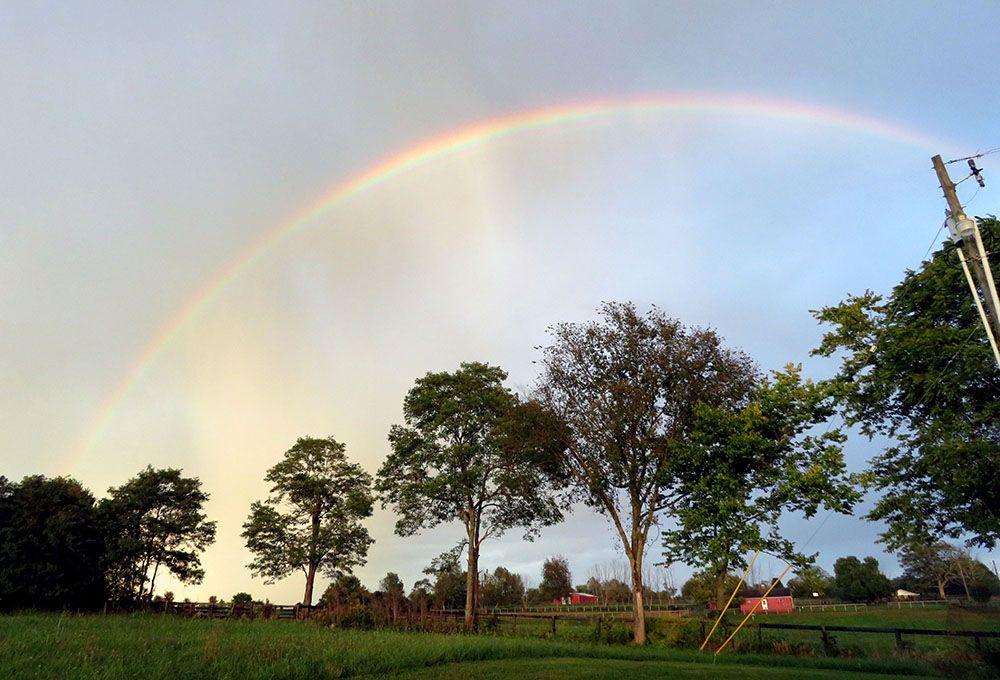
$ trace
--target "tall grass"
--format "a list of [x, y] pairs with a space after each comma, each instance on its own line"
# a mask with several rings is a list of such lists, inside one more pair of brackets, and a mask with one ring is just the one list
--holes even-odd
[[[67, 616], [26, 614], [0, 617], [0, 677], [22, 680], [118, 680], [129, 678], [173, 680], [228, 678], [236, 680], [316, 680], [364, 675], [381, 675], [450, 663], [508, 659], [575, 658], [714, 663], [713, 655], [652, 647], [643, 648], [508, 637], [369, 631], [333, 630], [296, 622], [226, 621], [191, 620], [164, 616]], [[896, 660], [835, 659], [736, 655], [722, 655], [717, 663], [732, 665], [781, 666], [920, 675], [928, 669], [919, 664]]]

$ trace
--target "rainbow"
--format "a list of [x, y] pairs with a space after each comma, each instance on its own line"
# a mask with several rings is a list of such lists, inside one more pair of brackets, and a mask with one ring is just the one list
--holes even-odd
[[208, 305], [222, 289], [264, 257], [277, 244], [321, 214], [356, 196], [411, 170], [470, 148], [487, 144], [500, 138], [556, 126], [625, 114], [698, 112], [762, 117], [816, 123], [935, 152], [953, 150], [955, 146], [903, 125], [842, 109], [823, 107], [787, 100], [715, 94], [679, 93], [632, 96], [552, 105], [476, 122], [424, 140], [387, 157], [356, 174], [335, 184], [326, 192], [253, 241], [208, 279], [158, 330], [99, 405], [92, 420], [71, 447], [64, 462], [62, 474], [70, 473], [79, 460], [93, 445], [116, 408], [153, 359], [174, 340], [186, 323]]

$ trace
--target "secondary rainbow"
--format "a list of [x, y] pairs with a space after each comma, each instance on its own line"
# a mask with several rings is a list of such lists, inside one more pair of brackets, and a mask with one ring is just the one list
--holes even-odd
[[214, 274], [158, 330], [99, 405], [94, 417], [70, 449], [62, 467], [62, 474], [70, 473], [82, 455], [91, 448], [116, 408], [153, 359], [175, 338], [188, 321], [208, 305], [218, 292], [264, 256], [276, 244], [326, 211], [355, 196], [413, 169], [472, 147], [486, 144], [499, 138], [555, 126], [632, 113], [686, 113], [697, 112], [796, 120], [838, 128], [934, 152], [954, 150], [953, 145], [903, 125], [843, 109], [817, 106], [789, 100], [714, 94], [679, 93], [675, 94], [656, 94], [600, 99], [552, 105], [476, 122], [427, 139], [404, 149], [333, 185], [331, 189], [253, 241]]

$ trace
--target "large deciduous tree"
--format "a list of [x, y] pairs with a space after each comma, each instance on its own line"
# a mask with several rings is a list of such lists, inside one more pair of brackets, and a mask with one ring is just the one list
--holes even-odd
[[484, 607], [517, 607], [524, 605], [525, 587], [523, 578], [518, 574], [512, 572], [503, 567], [497, 567], [492, 574], [488, 572], [484, 575], [481, 598]]
[[566, 558], [559, 554], [548, 559], [543, 563], [542, 574], [542, 579], [538, 589], [542, 598], [548, 603], [568, 597], [572, 591], [572, 579], [569, 564]]
[[102, 565], [104, 534], [97, 516], [94, 497], [75, 480], [62, 477], [51, 479], [40, 476], [30, 476], [15, 484], [0, 476], [0, 611], [16, 609], [76, 609], [91, 610], [99, 607], [105, 599], [105, 583]]
[[679, 560], [692, 565], [708, 565], [717, 578], [715, 601], [721, 609], [727, 597], [725, 580], [732, 567], [745, 567], [747, 553], [758, 548], [803, 566], [811, 562], [814, 556], [803, 555], [779, 530], [779, 520], [785, 513], [800, 513], [809, 519], [821, 507], [848, 514], [861, 495], [858, 487], [861, 481], [847, 473], [841, 446], [845, 438], [839, 430], [814, 430], [836, 412], [830, 385], [801, 379], [801, 367], [791, 365], [760, 382], [750, 403], [739, 409], [697, 405], [690, 437], [679, 449], [683, 464], [684, 493], [673, 509], [676, 526], [662, 534], [666, 559]]
[[268, 583], [285, 577], [294, 571], [302, 571], [306, 580], [303, 603], [311, 606], [316, 574], [322, 573], [335, 578], [364, 563], [372, 539], [361, 521], [372, 514], [371, 476], [359, 466], [347, 460], [344, 444], [330, 438], [300, 438], [279, 463], [268, 470], [265, 479], [273, 484], [268, 500], [254, 502], [242, 535], [255, 559], [248, 565], [255, 575], [264, 577]]
[[161, 569], [165, 569], [181, 582], [198, 584], [204, 576], [199, 556], [215, 540], [216, 522], [207, 520], [202, 508], [210, 496], [201, 489], [200, 479], [183, 477], [179, 469], [155, 469], [148, 467], [121, 486], [109, 489], [110, 496], [98, 505], [108, 534], [106, 559], [108, 583], [113, 601], [139, 603], [151, 598]]
[[[892, 549], [899, 549], [915, 541], [930, 545], [941, 537], [967, 536], [970, 544], [993, 548], [1000, 537], [1000, 423], [1000, 369], [995, 362], [958, 259], [955, 244], [947, 243], [916, 271], [908, 271], [886, 300], [870, 291], [814, 313], [819, 321], [832, 327], [814, 353], [841, 358], [839, 378], [845, 418], [869, 436], [883, 435], [891, 442], [872, 462], [872, 482], [883, 494], [867, 517], [889, 524], [881, 539]], [[980, 221], [984, 243], [988, 252], [1000, 251], [1000, 225], [994, 217]]]
[[482, 543], [514, 527], [523, 527], [529, 540], [540, 527], [561, 520], [561, 513], [551, 494], [551, 478], [547, 472], [555, 440], [546, 436], [549, 424], [536, 428], [546, 417], [536, 404], [519, 404], [515, 395], [502, 384], [508, 375], [500, 368], [475, 362], [462, 364], [456, 372], [429, 373], [417, 380], [404, 399], [403, 410], [405, 425], [394, 425], [388, 435], [392, 451], [378, 473], [376, 486], [384, 506], [392, 505], [399, 515], [395, 532], [404, 537], [452, 520], [462, 522], [467, 553], [465, 620], [468, 627], [476, 626], [478, 560]]
[[888, 598], [892, 593], [892, 585], [888, 578], [880, 571], [878, 561], [873, 557], [867, 557], [860, 561], [856, 556], [841, 557], [834, 563], [834, 585], [836, 593], [840, 598], [851, 601], [860, 601], [873, 602], [880, 599]]
[[634, 642], [645, 642], [643, 598], [643, 563], [651, 528], [657, 524], [659, 513], [672, 510], [685, 494], [679, 473], [679, 447], [689, 438], [698, 404], [734, 410], [747, 404], [759, 374], [750, 359], [741, 352], [725, 348], [717, 334], [710, 330], [686, 327], [655, 309], [641, 315], [632, 303], [605, 303], [600, 309], [600, 319], [585, 323], [561, 323], [549, 329], [555, 342], [544, 349], [539, 397], [571, 430], [565, 441], [564, 464], [584, 502], [610, 517], [629, 561], [635, 609]]

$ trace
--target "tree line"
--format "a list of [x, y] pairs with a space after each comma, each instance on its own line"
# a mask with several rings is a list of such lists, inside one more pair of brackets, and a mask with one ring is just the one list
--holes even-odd
[[[418, 378], [403, 400], [403, 421], [388, 432], [390, 452], [374, 478], [347, 458], [344, 445], [332, 438], [301, 438], [264, 477], [272, 484], [270, 497], [253, 503], [242, 534], [253, 557], [250, 571], [270, 582], [298, 571], [305, 577], [304, 603], [311, 604], [317, 574], [339, 581], [364, 562], [372, 540], [362, 523], [377, 502], [397, 513], [396, 534], [409, 537], [437, 525], [455, 523], [463, 528], [455, 549], [437, 558], [432, 574], [464, 579], [465, 624], [473, 628], [486, 594], [478, 563], [483, 543], [516, 528], [530, 541], [542, 528], [558, 523], [573, 504], [581, 502], [608, 518], [627, 561], [636, 642], [644, 641], [645, 573], [650, 554], [702, 568], [718, 603], [725, 599], [731, 572], [746, 565], [746, 555], [759, 548], [806, 568], [816, 560], [780, 533], [779, 519], [791, 513], [810, 518], [821, 510], [849, 514], [868, 488], [885, 492], [867, 517], [887, 523], [882, 541], [899, 552], [965, 535], [971, 545], [994, 547], [1000, 533], [995, 507], [1000, 507], [1000, 375], [985, 340], [974, 333], [977, 320], [949, 243], [895, 288], [887, 300], [868, 292], [813, 313], [829, 330], [814, 353], [840, 359], [840, 372], [830, 380], [810, 381], [795, 364], [766, 375], [746, 353], [727, 346], [713, 329], [687, 326], [654, 307], [642, 313], [633, 303], [603, 303], [592, 321], [550, 326], [550, 344], [540, 349], [538, 382], [527, 395], [513, 393], [502, 368], [477, 361]], [[214, 539], [215, 526], [199, 512], [205, 496], [197, 479], [183, 479], [178, 470], [146, 470], [98, 503], [72, 479], [26, 478], [20, 485], [4, 481], [0, 501], [4, 550], [42, 556], [65, 548], [97, 565], [89, 578], [115, 600], [149, 598], [161, 569], [191, 583], [201, 578], [197, 554]], [[49, 483], [61, 487], [59, 498], [81, 512], [65, 526], [82, 534], [60, 546], [29, 535], [31, 495]], [[850, 474], [843, 459], [844, 431], [830, 420], [837, 415], [869, 436], [886, 435], [891, 443], [864, 473]], [[5, 572], [0, 582], [14, 587], [58, 570], [55, 563], [33, 575]], [[984, 221], [983, 235], [992, 251], [1000, 244], [1000, 228], [993, 218]], [[16, 601], [0, 590], [0, 607]], [[170, 504], [176, 498], [187, 510], [176, 513]], [[651, 545], [652, 527], [659, 527], [658, 545]]]

